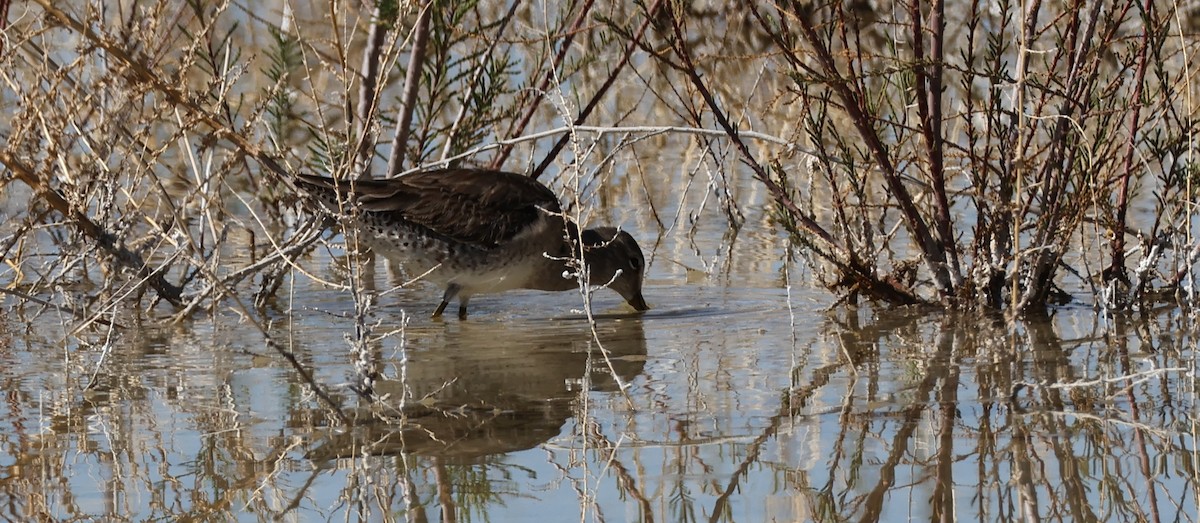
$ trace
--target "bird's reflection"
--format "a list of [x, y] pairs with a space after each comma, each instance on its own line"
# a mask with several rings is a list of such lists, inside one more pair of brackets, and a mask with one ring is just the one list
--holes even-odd
[[405, 454], [435, 456], [468, 462], [481, 457], [531, 448], [558, 435], [573, 412], [573, 407], [583, 386], [592, 391], [613, 391], [642, 372], [646, 355], [646, 343], [640, 319], [598, 321], [594, 338], [587, 321], [548, 320], [515, 324], [456, 323], [437, 331], [409, 331], [409, 357], [392, 379], [377, 381], [375, 392], [385, 400], [359, 419], [370, 419], [353, 429], [329, 434], [308, 455], [316, 462], [348, 456]]

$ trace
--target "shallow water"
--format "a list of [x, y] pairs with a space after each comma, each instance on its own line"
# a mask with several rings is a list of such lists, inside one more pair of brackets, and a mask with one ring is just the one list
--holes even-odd
[[[686, 195], [681, 171], [638, 183], [616, 179], [592, 219], [629, 228], [649, 253], [645, 293], [652, 309], [638, 315], [607, 289], [594, 293], [589, 323], [580, 293], [515, 292], [473, 299], [468, 320], [429, 318], [440, 292], [422, 283], [396, 289], [407, 278], [382, 261], [352, 264], [333, 243], [296, 262], [321, 280], [345, 284], [352, 266], [375, 295], [360, 323], [352, 294], [294, 271], [268, 308], [249, 312], [232, 300], [174, 327], [124, 309], [109, 315], [121, 328], [96, 324], [72, 334], [78, 319], [6, 295], [0, 383], [7, 394], [0, 410], [0, 509], [6, 519], [202, 520], [603, 521], [1012, 520], [1197, 520], [1195, 322], [1177, 311], [1163, 311], [1138, 320], [1104, 320], [1084, 305], [1061, 308], [1046, 319], [1008, 323], [1004, 318], [838, 305], [803, 262], [790, 262], [785, 239], [768, 222], [764, 197], [749, 178], [730, 180], [746, 222], [735, 232], [702, 180]], [[358, 368], [370, 370], [376, 402], [360, 399], [352, 388], [364, 385]], [[353, 351], [355, 329], [364, 329], [364, 352]], [[232, 247], [226, 259], [234, 267], [248, 262]], [[654, 207], [664, 227], [643, 211]]]
[[[731, 251], [718, 227], [662, 236], [645, 289], [653, 310], [634, 314], [613, 292], [597, 291], [595, 332], [582, 313], [579, 293], [517, 292], [477, 298], [467, 321], [429, 319], [438, 292], [420, 285], [379, 295], [367, 320], [372, 336], [365, 359], [377, 370], [375, 403], [354, 399], [355, 357], [346, 336], [354, 331], [354, 304], [346, 291], [324, 288], [298, 275], [263, 317], [272, 320], [267, 332], [339, 403], [356, 426], [345, 429], [302, 377], [233, 306], [174, 328], [125, 323], [123, 330], [90, 329], [78, 337], [65, 336], [72, 319], [8, 306], [0, 376], [7, 398], [0, 406], [0, 494], [5, 518], [146, 520], [681, 521], [927, 520], [944, 516], [983, 520], [1197, 520], [1193, 330], [1189, 319], [1169, 311], [1140, 322], [1101, 321], [1088, 307], [1064, 308], [1045, 321], [1008, 324], [1003, 319], [912, 310], [824, 309], [832, 300], [799, 264], [784, 264], [783, 241], [753, 213]], [[343, 265], [319, 254], [301, 262], [321, 277], [337, 281]], [[370, 280], [381, 290], [403, 280], [380, 262]], [[1141, 381], [1090, 382], [1144, 371]]]

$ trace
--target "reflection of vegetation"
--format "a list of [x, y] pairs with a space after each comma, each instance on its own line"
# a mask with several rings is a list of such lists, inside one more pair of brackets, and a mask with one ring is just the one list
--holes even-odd
[[[147, 346], [118, 346], [86, 401], [72, 403], [64, 394], [44, 420], [5, 416], [5, 425], [20, 427], [0, 441], [10, 459], [0, 476], [0, 496], [17, 497], [29, 492], [52, 492], [51, 499], [26, 498], [13, 517], [38, 510], [52, 514], [97, 515], [82, 492], [58, 493], [92, 486], [58, 481], [85, 466], [113, 492], [151, 492], [165, 501], [155, 514], [221, 519], [249, 509], [266, 514], [306, 513], [330, 481], [342, 480], [346, 510], [434, 515], [451, 510], [462, 520], [480, 520], [531, 495], [550, 495], [549, 484], [573, 480], [588, 485], [582, 492], [616, 491], [629, 509], [655, 521], [742, 521], [763, 511], [763, 499], [788, 499], [798, 518], [826, 521], [886, 519], [897, 510], [932, 511], [935, 515], [977, 513], [987, 520], [1044, 519], [1147, 519], [1155, 509], [1167, 520], [1190, 514], [1190, 493], [1197, 487], [1186, 417], [1195, 399], [1178, 369], [1167, 374], [1141, 373], [1150, 361], [1159, 369], [1177, 369], [1190, 360], [1196, 332], [1180, 328], [1177, 317], [1114, 326], [1110, 336], [1062, 334], [1079, 328], [1071, 322], [1024, 322], [1011, 330], [1000, 319], [969, 315], [940, 318], [904, 311], [872, 314], [869, 322], [849, 313], [828, 323], [811, 346], [794, 349], [817, 362], [797, 361], [778, 389], [764, 391], [762, 409], [745, 418], [714, 417], [729, 407], [756, 401], [743, 382], [757, 382], [764, 376], [745, 372], [727, 389], [703, 380], [678, 397], [639, 391], [633, 403], [658, 405], [655, 410], [630, 406], [601, 413], [564, 387], [550, 403], [564, 408], [554, 424], [566, 435], [546, 459], [558, 468], [547, 478], [539, 458], [543, 451], [459, 456], [397, 450], [396, 456], [369, 456], [365, 443], [336, 459], [304, 459], [314, 445], [248, 425], [238, 406], [238, 361], [194, 362], [138, 382], [148, 357], [170, 356], [164, 348], [187, 346], [163, 332], [146, 332]], [[495, 367], [487, 355], [469, 351], [479, 340], [468, 336], [431, 361], [458, 365], [467, 355], [480, 359], [467, 367]], [[564, 371], [583, 368], [577, 354], [532, 347], [523, 360], [544, 368], [560, 360]], [[38, 404], [42, 384], [13, 381], [4, 373], [11, 403]], [[293, 434], [310, 434], [330, 419], [294, 406]], [[699, 377], [722, 365], [701, 355], [676, 372]], [[494, 385], [481, 384], [494, 373], [464, 379], [484, 391], [516, 388], [520, 375]], [[909, 382], [905, 369], [915, 358], [924, 360], [924, 374]], [[159, 422], [166, 407], [190, 426]], [[1150, 378], [1132, 387], [1118, 376]], [[1079, 379], [1103, 371], [1108, 381]], [[565, 381], [550, 375], [540, 387]], [[451, 398], [471, 391], [444, 390]], [[483, 326], [475, 335], [495, 332]]]

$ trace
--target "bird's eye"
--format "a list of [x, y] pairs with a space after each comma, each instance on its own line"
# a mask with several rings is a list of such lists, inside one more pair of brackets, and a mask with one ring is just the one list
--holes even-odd
[[639, 270], [641, 267], [641, 261], [636, 258], [631, 258], [630, 261], [630, 267], [634, 270]]

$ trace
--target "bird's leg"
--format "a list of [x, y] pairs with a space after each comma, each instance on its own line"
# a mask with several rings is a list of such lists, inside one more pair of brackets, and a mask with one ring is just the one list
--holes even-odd
[[467, 317], [467, 303], [469, 300], [469, 296], [463, 296], [459, 298], [459, 303], [458, 316], [460, 320], [465, 320]]
[[[442, 301], [432, 315], [433, 318], [439, 318], [443, 313], [449, 304], [450, 301], [455, 298], [462, 287], [452, 283], [447, 285]], [[465, 303], [460, 302], [460, 309], [459, 314], [460, 318], [465, 317]]]

